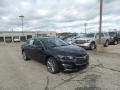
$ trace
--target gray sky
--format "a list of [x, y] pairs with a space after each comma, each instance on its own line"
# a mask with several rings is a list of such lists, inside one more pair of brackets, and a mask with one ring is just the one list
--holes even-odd
[[[20, 31], [21, 29], [21, 22], [19, 17], [17, 16], [22, 15], [24, 15], [24, 30], [39, 30], [43, 31], [43, 30], [65, 32], [83, 32], [84, 30], [84, 23], [87, 23], [87, 29], [89, 32], [96, 31], [98, 30], [99, 16], [99, 0], [0, 0], [0, 31], [5, 30], [5, 31], [9, 30], [9, 31], [13, 29], [13, 30]], [[103, 14], [103, 29], [106, 30], [113, 29], [115, 28], [120, 29], [120, 0], [102, 0], [104, 1]]]

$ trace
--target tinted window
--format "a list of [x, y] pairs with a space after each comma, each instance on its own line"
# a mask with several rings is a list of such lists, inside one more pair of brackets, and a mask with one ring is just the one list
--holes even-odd
[[86, 34], [86, 37], [91, 37], [89, 38], [94, 37], [94, 33], [93, 33]]
[[[104, 37], [104, 35], [105, 34], [101, 33], [101, 37]], [[99, 33], [95, 34], [98, 36], [99, 36]]]
[[42, 46], [40, 41], [38, 40], [34, 40], [34, 41], [33, 45], [38, 46]]
[[32, 39], [31, 39], [26, 42], [28, 43], [26, 44], [33, 45], [34, 40]]
[[105, 36], [109, 36], [109, 33], [105, 33], [104, 32]]
[[43, 44], [47, 47], [56, 47], [69, 45], [60, 39], [56, 38], [42, 38], [41, 40]]
[[111, 36], [115, 36], [116, 34], [116, 32], [109, 32], [110, 37]]
[[118, 32], [118, 37], [120, 37], [120, 32]]

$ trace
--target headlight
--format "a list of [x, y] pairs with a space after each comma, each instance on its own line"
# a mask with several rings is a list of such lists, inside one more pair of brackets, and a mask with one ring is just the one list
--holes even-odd
[[115, 37], [111, 37], [109, 38], [113, 40], [114, 38]]
[[91, 42], [89, 41], [91, 40], [87, 40], [87, 43]]
[[62, 60], [73, 60], [75, 58], [72, 56], [68, 56], [58, 55], [58, 57]]

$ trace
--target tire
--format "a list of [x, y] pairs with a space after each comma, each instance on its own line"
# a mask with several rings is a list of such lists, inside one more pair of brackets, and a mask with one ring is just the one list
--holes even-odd
[[104, 46], [107, 47], [109, 46], [109, 41], [108, 40], [106, 41]]
[[47, 69], [50, 73], [55, 74], [59, 72], [60, 71], [58, 67], [58, 65], [54, 58], [53, 57], [49, 57], [51, 58], [48, 58], [46, 63], [47, 65]]
[[23, 60], [24, 59], [26, 61], [30, 60], [27, 56], [24, 50], [22, 53]]
[[117, 45], [118, 43], [119, 42], [115, 40], [114, 43], [114, 45]]
[[93, 50], [97, 47], [96, 46], [95, 43], [91, 43], [90, 45], [90, 49]]

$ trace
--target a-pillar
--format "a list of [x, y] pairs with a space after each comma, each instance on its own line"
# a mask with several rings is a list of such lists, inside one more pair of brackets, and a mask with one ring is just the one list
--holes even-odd
[[12, 42], [14, 42], [14, 36], [12, 36]]
[[3, 36], [4, 42], [6, 42], [5, 37], [6, 36]]

